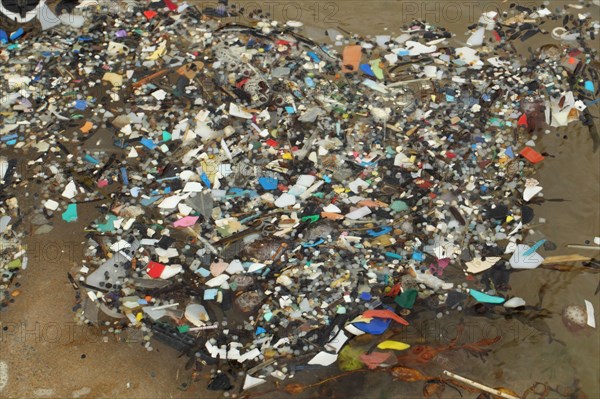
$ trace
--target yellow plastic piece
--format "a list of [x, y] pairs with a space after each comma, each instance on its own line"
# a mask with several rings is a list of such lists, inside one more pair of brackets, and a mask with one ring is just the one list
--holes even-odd
[[377, 348], [382, 349], [389, 349], [401, 351], [410, 348], [409, 344], [404, 343], [397, 341], [387, 340], [382, 342], [377, 345]]

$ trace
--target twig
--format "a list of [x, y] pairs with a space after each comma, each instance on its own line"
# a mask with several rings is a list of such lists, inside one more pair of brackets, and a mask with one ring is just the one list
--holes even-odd
[[509, 394], [493, 388], [491, 388], [480, 383], [476, 382], [464, 377], [458, 375], [446, 370], [444, 370], [443, 374], [451, 378], [471, 386], [480, 390], [502, 398], [509, 399], [520, 399], [519, 397]]

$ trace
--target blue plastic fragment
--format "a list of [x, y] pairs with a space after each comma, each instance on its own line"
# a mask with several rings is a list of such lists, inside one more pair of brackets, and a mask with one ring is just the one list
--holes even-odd
[[323, 243], [324, 241], [324, 239], [320, 238], [319, 239], [311, 243], [303, 243], [302, 246], [306, 248], [309, 247], [315, 247]]
[[84, 160], [88, 162], [96, 165], [100, 163], [100, 161], [88, 154], [86, 154], [84, 158]]
[[546, 241], [546, 239], [543, 239], [537, 242], [526, 251], [523, 254], [524, 258], [525, 257], [529, 256], [535, 253]]
[[288, 114], [294, 114], [295, 112], [295, 111], [294, 107], [290, 106], [286, 106], [285, 109]]
[[171, 187], [169, 186], [167, 187], [163, 190], [165, 194], [167, 194], [171, 193]]
[[258, 326], [256, 330], [256, 333], [255, 333], [257, 336], [262, 334], [266, 333], [266, 330], [262, 327]]
[[364, 73], [372, 77], [375, 77], [375, 75], [370, 65], [368, 64], [361, 64], [360, 66], [360, 70]]
[[200, 177], [202, 181], [209, 189], [211, 188], [211, 184], [209, 179], [205, 172], [201, 172], [203, 173], [200, 176]]
[[201, 267], [195, 271], [203, 277], [207, 277], [211, 274], [210, 271], [204, 268]]
[[142, 198], [140, 202], [142, 206], [148, 206], [160, 199], [163, 196], [157, 195], [154, 196], [146, 198]]
[[309, 56], [314, 62], [319, 63], [321, 61], [317, 54], [311, 51], [307, 53]]
[[489, 295], [473, 289], [469, 290], [470, 295], [474, 298], [479, 302], [483, 303], [502, 304], [505, 300], [505, 298], [496, 296]]
[[390, 325], [392, 320], [390, 319], [373, 318], [369, 323], [361, 322], [353, 323], [353, 326], [362, 331], [366, 333], [376, 335], [380, 335], [384, 333], [388, 329]]
[[123, 183], [126, 187], [127, 186], [129, 182], [128, 179], [127, 171], [125, 167], [121, 167], [120, 170], [122, 177]]
[[312, 78], [311, 78], [307, 76], [304, 80], [305, 83], [308, 87], [313, 88], [316, 86]]
[[14, 41], [15, 40], [22, 36], [23, 36], [24, 32], [23, 28], [21, 27], [17, 29], [17, 30], [10, 34], [10, 40]]
[[276, 189], [278, 184], [278, 180], [274, 178], [270, 177], [260, 177], [258, 180], [263, 189], [268, 190], [274, 190]]
[[218, 289], [206, 289], [204, 292], [204, 300], [214, 300], [216, 297], [218, 293]]
[[592, 81], [586, 81], [584, 86], [586, 90], [593, 92], [595, 91], [594, 85]]
[[415, 251], [412, 255], [412, 259], [418, 261], [423, 261], [424, 259], [424, 254], [418, 251]]
[[368, 292], [361, 292], [359, 296], [360, 299], [366, 301], [370, 301], [372, 299], [372, 295]]
[[139, 142], [147, 148], [151, 150], [155, 148], [156, 148], [157, 145], [150, 139], [148, 138], [142, 138]]
[[510, 146], [505, 149], [505, 154], [511, 159], [515, 157], [512, 147], [511, 148]]
[[8, 43], [9, 37], [8, 39], [8, 35], [6, 31], [0, 29], [0, 43], [4, 44]]
[[19, 136], [16, 134], [10, 134], [12, 135], [7, 135], [0, 138], [1, 141], [9, 141], [17, 138]]
[[78, 109], [79, 110], [84, 110], [86, 109], [88, 105], [86, 100], [76, 100], [75, 103], [74, 108]]
[[392, 228], [388, 226], [384, 226], [384, 227], [379, 229], [379, 230], [372, 229], [367, 231], [368, 234], [373, 237], [378, 237], [382, 235], [386, 234], [392, 231]]

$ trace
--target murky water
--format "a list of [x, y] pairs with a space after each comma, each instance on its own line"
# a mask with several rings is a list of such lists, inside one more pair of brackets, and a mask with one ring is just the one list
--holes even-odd
[[[598, 274], [537, 270], [514, 273], [511, 278], [512, 295], [522, 296], [528, 303], [536, 303], [539, 288], [547, 283], [548, 287], [543, 306], [552, 312], [546, 326], [535, 321], [525, 325], [520, 320], [489, 319], [484, 316], [464, 315], [456, 312], [438, 319], [433, 315], [420, 315], [397, 339], [410, 344], [445, 344], [455, 336], [461, 318], [466, 326], [463, 341], [469, 342], [500, 335], [503, 339], [492, 347], [492, 352], [484, 359], [469, 356], [463, 351], [444, 352], [422, 371], [435, 376], [447, 369], [491, 386], [506, 386], [520, 393], [537, 381], [570, 386], [578, 378], [588, 398], [600, 397], [600, 333], [589, 329], [578, 334], [570, 333], [561, 322], [560, 313], [565, 305], [590, 300], [599, 311], [600, 301], [594, 294], [598, 281]], [[137, 344], [92, 343], [76, 329], [73, 341], [55, 343], [25, 342], [0, 340], [0, 359], [8, 354], [11, 375], [5, 393], [10, 397], [34, 397], [32, 389], [49, 388], [57, 397], [88, 384], [94, 396], [119, 397], [131, 396], [142, 397], [198, 397], [198, 389], [185, 392], [177, 389], [184, 362], [172, 349], [157, 345], [161, 352], [147, 353]], [[545, 198], [566, 200], [535, 206], [536, 219], [547, 219], [539, 230], [559, 247], [554, 252], [540, 252], [545, 255], [580, 253], [594, 258], [598, 253], [569, 249], [566, 244], [582, 244], [600, 234], [600, 152], [595, 152], [587, 128], [571, 127], [554, 129], [548, 134], [541, 132], [540, 150], [552, 154], [540, 165], [537, 177], [544, 189]], [[466, 41], [466, 26], [476, 21], [482, 12], [508, 8], [508, 2], [479, 1], [240, 1], [247, 10], [269, 11], [276, 20], [299, 19], [305, 22], [305, 35], [324, 40], [324, 28], [337, 27], [364, 35], [399, 32], [399, 27], [415, 18], [446, 28], [456, 33], [456, 43]], [[69, 320], [73, 294], [63, 275], [79, 258], [64, 255], [57, 261], [32, 263], [21, 281], [28, 296], [15, 304], [1, 319], [5, 323], [31, 321], [65, 323]], [[302, 397], [376, 398], [421, 397], [422, 383], [396, 383], [386, 372], [360, 372], [305, 393]], [[88, 221], [85, 216], [75, 227], [55, 229], [52, 239], [74, 243], [74, 253], [80, 253], [81, 230]], [[554, 41], [550, 36], [538, 35], [517, 47], [523, 53]], [[298, 374], [299, 382], [311, 383], [337, 372], [333, 369], [319, 373], [306, 371]], [[111, 363], [121, 364], [127, 371], [118, 373]], [[458, 393], [447, 390], [443, 397], [458, 397]], [[550, 9], [565, 3], [554, 1], [549, 4]], [[80, 359], [80, 353], [87, 353], [87, 364]], [[521, 5], [532, 6], [538, 2], [522, 1]], [[135, 391], [124, 388], [131, 381]], [[91, 375], [99, 375], [97, 382], [91, 381]], [[203, 7], [216, 2], [198, 2]], [[201, 397], [222, 397], [219, 393]], [[596, 117], [599, 113], [597, 107], [591, 111]], [[43, 369], [52, 368], [45, 376]]]

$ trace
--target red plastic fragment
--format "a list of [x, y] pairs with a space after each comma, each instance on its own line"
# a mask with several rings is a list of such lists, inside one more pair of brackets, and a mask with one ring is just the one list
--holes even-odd
[[527, 115], [525, 114], [524, 114], [520, 116], [517, 123], [519, 127], [520, 126], [523, 126], [528, 127]]
[[150, 277], [155, 278], [160, 278], [161, 275], [165, 268], [165, 266], [157, 262], [151, 261], [150, 261], [147, 267], [147, 272]]
[[144, 16], [149, 20], [153, 19], [154, 17], [158, 15], [156, 11], [151, 10], [147, 10], [143, 12]]
[[177, 10], [178, 7], [170, 0], [163, 0], [163, 1], [165, 5], [170, 11], [174, 11]]
[[544, 160], [544, 157], [539, 153], [532, 148], [530, 147], [525, 147], [520, 153], [520, 155], [524, 157], [531, 162], [531, 163], [536, 164]]
[[389, 310], [368, 310], [363, 313], [363, 317], [372, 318], [391, 319], [401, 324], [406, 325], [410, 325], [407, 321], [395, 313]]

